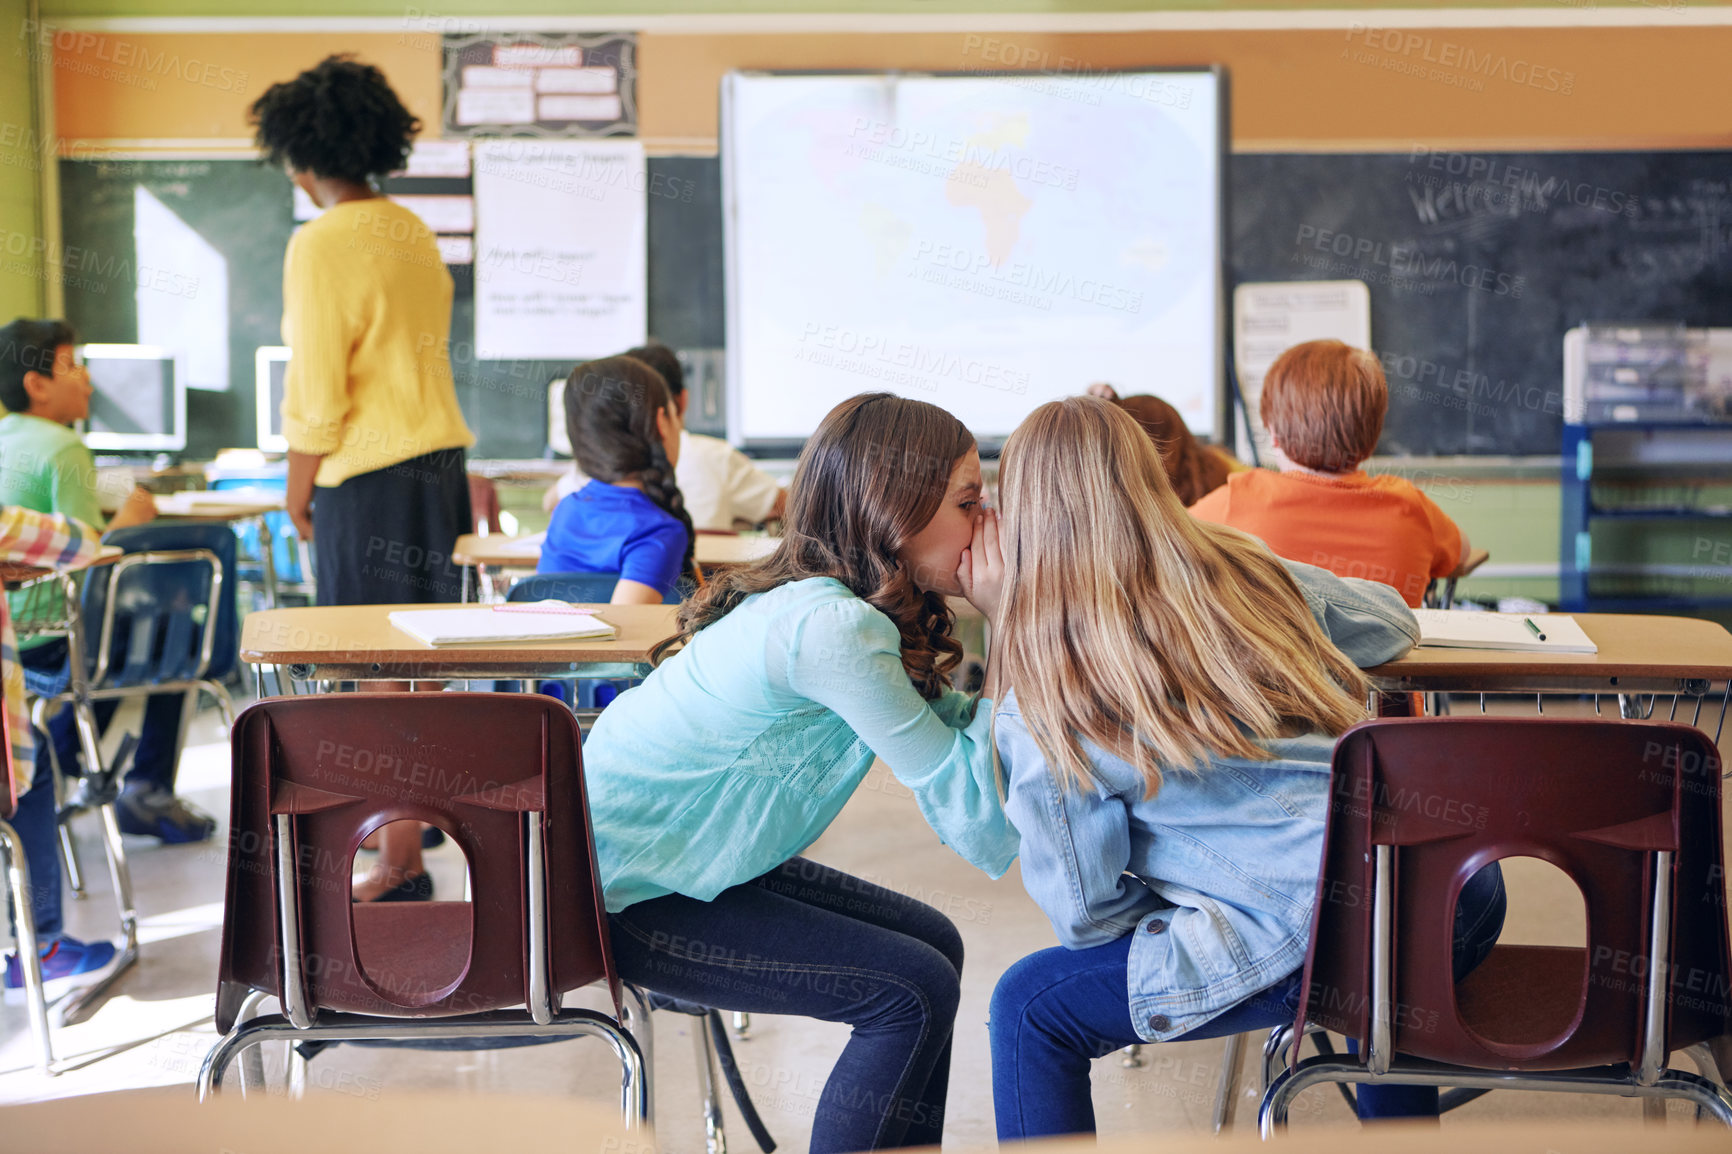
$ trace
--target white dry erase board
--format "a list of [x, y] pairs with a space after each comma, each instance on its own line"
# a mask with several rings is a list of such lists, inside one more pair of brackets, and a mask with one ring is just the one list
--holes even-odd
[[1213, 436], [1225, 421], [1222, 379], [1222, 178], [1227, 108], [1224, 72], [1196, 69], [1070, 74], [730, 73], [723, 80], [721, 130], [730, 441], [767, 448], [803, 441], [837, 402], [861, 392], [883, 390], [936, 403], [960, 418], [984, 443], [1000, 442], [1038, 404], [1108, 381], [1122, 394], [1157, 393], [1176, 406], [1197, 433]]

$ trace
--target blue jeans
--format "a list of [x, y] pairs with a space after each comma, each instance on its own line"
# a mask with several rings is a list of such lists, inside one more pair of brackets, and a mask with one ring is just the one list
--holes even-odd
[[[28, 868], [37, 935], [45, 942], [60, 936], [63, 928], [61, 870], [50, 749], [57, 751], [62, 769], [70, 771], [78, 764], [79, 742], [70, 705], [48, 719], [48, 735], [37, 732], [32, 787], [20, 796], [12, 823], [23, 845]], [[172, 791], [176, 768], [178, 736], [184, 693], [152, 695], [147, 702], [141, 737], [126, 781], [127, 787], [158, 786]], [[30, 693], [44, 695], [63, 692], [66, 686], [66, 646], [62, 639], [20, 652]], [[99, 729], [107, 726], [119, 702], [98, 702], [94, 710]]]
[[954, 1021], [958, 1005], [963, 946], [956, 928], [943, 914], [921, 902], [805, 859], [795, 858], [760, 878], [725, 890], [709, 903], [676, 894], [638, 903], [609, 916], [612, 952], [623, 980], [682, 1000], [724, 1010], [800, 1016], [851, 1024], [851, 1037], [829, 1076], [791, 1070], [774, 1082], [784, 1097], [813, 1099], [813, 1154], [938, 1144], [942, 1131]]
[[[999, 1141], [1095, 1131], [1095, 1121], [1090, 1088], [1090, 1061], [1140, 1041], [1129, 1012], [1128, 965], [1131, 934], [1108, 944], [1083, 950], [1047, 949], [1019, 960], [1000, 979], [991, 1002], [990, 1025], [996, 1122]], [[1495, 864], [1479, 871], [1462, 890], [1455, 921], [1454, 961], [1457, 981], [1485, 959], [1501, 931], [1506, 902], [1501, 872]], [[1201, 1040], [1293, 1023], [1303, 986], [1301, 969], [1175, 1040]], [[1358, 1095], [1361, 1119], [1436, 1115], [1438, 1106], [1437, 1088], [1360, 1085]]]

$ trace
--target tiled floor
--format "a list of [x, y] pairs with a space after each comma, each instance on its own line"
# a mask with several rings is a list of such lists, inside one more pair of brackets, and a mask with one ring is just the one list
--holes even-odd
[[[205, 846], [172, 847], [128, 839], [143, 929], [142, 961], [90, 1023], [57, 1031], [56, 1044], [66, 1071], [49, 1080], [33, 1072], [31, 1043], [20, 1008], [0, 1010], [0, 1102], [91, 1093], [144, 1084], [191, 1084], [214, 1037], [210, 1020], [221, 916], [224, 839]], [[880, 766], [808, 855], [923, 899], [946, 911], [960, 927], [968, 950], [945, 1143], [957, 1147], [990, 1146], [994, 1135], [985, 1017], [993, 982], [1011, 961], [1055, 941], [1044, 919], [1023, 891], [1016, 870], [995, 883], [940, 846], [905, 791]], [[532, 1090], [612, 1101], [618, 1089], [616, 1068], [606, 1046], [591, 1040], [515, 1051], [461, 1054], [339, 1048], [310, 1064], [307, 1093], [380, 1097], [406, 1088], [448, 1088], [464, 1094], [490, 1095]], [[1117, 1054], [1097, 1062], [1093, 1088], [1102, 1132], [1164, 1134], [1206, 1127], [1219, 1072], [1222, 1044], [1213, 1041], [1145, 1048], [1141, 1068], [1124, 1068]], [[822, 1080], [846, 1038], [846, 1027], [759, 1015], [737, 1050], [743, 1073], [773, 1135], [788, 1152], [804, 1149]], [[688, 1018], [657, 1014], [656, 1096], [661, 1149], [672, 1154], [703, 1150]], [[1560, 876], [1512, 862], [1506, 868], [1513, 901], [1507, 939], [1562, 944], [1581, 941], [1581, 908]], [[1498, 1118], [1573, 1120], [1640, 1117], [1637, 1103], [1610, 1097], [1500, 1093], [1468, 1105], [1445, 1121]], [[184, 793], [215, 814], [226, 815], [227, 752], [212, 712], [199, 718], [180, 773]], [[79, 830], [90, 881], [89, 897], [68, 905], [70, 931], [86, 938], [113, 934], [113, 905], [93, 823]], [[1351, 1116], [1333, 1089], [1308, 1092], [1294, 1111], [1295, 1126], [1352, 1126]], [[441, 897], [462, 893], [462, 856], [449, 844], [430, 856]], [[749, 1150], [752, 1141], [728, 1104], [732, 1149]], [[1241, 1126], [1255, 1114], [1250, 1073], [1240, 1104]], [[1587, 705], [1547, 701], [1547, 716], [1587, 710]], [[280, 1080], [284, 1056], [277, 1047], [266, 1056], [269, 1073]]]

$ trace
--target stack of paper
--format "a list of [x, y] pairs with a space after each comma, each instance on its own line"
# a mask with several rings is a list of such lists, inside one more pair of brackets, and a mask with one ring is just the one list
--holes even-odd
[[1421, 628], [1420, 646], [1537, 652], [1596, 654], [1597, 646], [1570, 615], [1536, 615], [1502, 614], [1470, 611], [1418, 609], [1414, 611]]
[[545, 532], [511, 539], [499, 544], [498, 550], [501, 554], [537, 557], [541, 552], [545, 536]]
[[591, 614], [566, 611], [497, 613], [488, 605], [460, 608], [392, 611], [388, 616], [392, 625], [426, 644], [434, 646], [461, 644], [590, 639], [612, 640], [616, 635], [615, 628]]

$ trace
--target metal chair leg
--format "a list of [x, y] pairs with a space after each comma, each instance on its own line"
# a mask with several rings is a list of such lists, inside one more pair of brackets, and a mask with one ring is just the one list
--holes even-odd
[[733, 1027], [736, 1037], [742, 1040], [748, 1039], [751, 1026], [751, 1014], [744, 1012], [734, 1012], [733, 1017]]
[[[59, 762], [58, 754], [51, 740], [46, 747], [49, 755], [57, 821], [57, 834], [66, 882], [75, 899], [83, 899], [87, 896], [83, 872], [76, 845], [67, 820], [66, 807], [68, 800], [68, 775]], [[47, 731], [46, 712], [48, 701], [37, 697], [31, 704], [31, 722], [34, 729], [46, 737]]]
[[1212, 1114], [1212, 1132], [1218, 1135], [1232, 1127], [1237, 1100], [1245, 1034], [1231, 1034], [1224, 1039], [1222, 1067]]
[[57, 804], [57, 835], [66, 883], [76, 899], [84, 899], [87, 895], [81, 864], [69, 823], [58, 816], [59, 805]]
[[[268, 1092], [264, 1074], [263, 1050], [255, 1045], [244, 1051], [241, 1056], [241, 1093], [243, 1101], [256, 1093], [262, 1095]], [[263, 991], [254, 990], [246, 996], [237, 1012], [237, 1022], [243, 1022], [257, 1016], [263, 1003], [272, 996]]]
[[6, 822], [0, 820], [0, 850], [5, 862], [7, 889], [13, 912], [16, 939], [31, 1031], [36, 1041], [39, 1055], [38, 1067], [46, 1075], [56, 1074], [41, 968], [28, 871], [22, 843], [14, 829]]
[[728, 1154], [714, 1052], [709, 1032], [709, 1021], [706, 1015], [690, 1018], [696, 1060], [699, 1091], [701, 1097], [705, 1130], [705, 1143], [707, 1154]]
[[1123, 1048], [1120, 1052], [1121, 1056], [1120, 1063], [1122, 1068], [1128, 1069], [1141, 1068], [1144, 1064], [1141, 1044], [1134, 1043]]
[[1291, 1101], [1307, 1088], [1324, 1082], [1357, 1083], [1588, 1093], [1643, 1098], [1645, 1116], [1647, 1100], [1680, 1099], [1691, 1103], [1732, 1129], [1732, 1093], [1704, 1077], [1675, 1069], [1664, 1069], [1651, 1085], [1637, 1085], [1625, 1067], [1554, 1071], [1517, 1071], [1475, 1070], [1396, 1058], [1387, 1077], [1371, 1078], [1364, 1064], [1327, 1055], [1304, 1060], [1292, 1069], [1283, 1070], [1265, 1094], [1259, 1112], [1260, 1133], [1265, 1140], [1286, 1127]]
[[61, 1021], [68, 1025], [80, 1023], [92, 1016], [106, 998], [112, 988], [138, 960], [137, 920], [129, 868], [122, 843], [114, 806], [110, 803], [99, 807], [112, 882], [120, 912], [123, 940], [120, 956], [103, 979], [68, 997], [62, 1004]]
[[309, 1059], [302, 1055], [297, 1046], [291, 1041], [287, 1056], [287, 1080], [286, 1095], [290, 1100], [299, 1101], [304, 1098], [308, 1077]]
[[627, 1128], [636, 1130], [647, 1124], [647, 1079], [642, 1052], [635, 1038], [611, 1017], [583, 1009], [561, 1009], [549, 1024], [538, 1024], [517, 1013], [489, 1013], [452, 1018], [404, 1020], [341, 1014], [322, 1015], [315, 1025], [298, 1029], [277, 1013], [238, 1023], [206, 1056], [198, 1077], [199, 1100], [204, 1101], [219, 1090], [224, 1073], [233, 1060], [248, 1048], [270, 1041], [337, 1041], [342, 1040], [419, 1041], [445, 1038], [560, 1037], [596, 1036], [605, 1039], [613, 1050], [621, 1065], [621, 1108]]
[[654, 1024], [647, 998], [642, 990], [625, 982], [622, 987], [626, 996], [623, 1001], [625, 1017], [621, 1025], [635, 1040], [641, 1053], [646, 1076], [644, 1084], [646, 1107], [645, 1119], [652, 1128], [655, 1123], [654, 1067]]
[[1291, 1025], [1281, 1025], [1273, 1028], [1265, 1041], [1260, 1072], [1259, 1094], [1265, 1096], [1286, 1063], [1285, 1055], [1291, 1040], [1293, 1029]]

